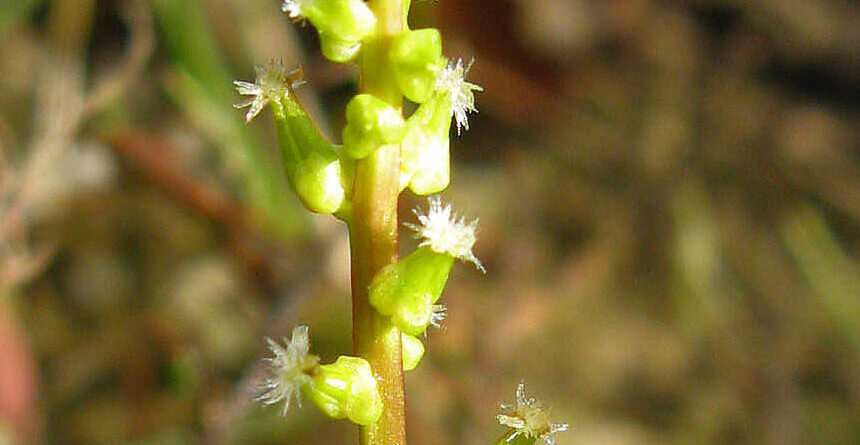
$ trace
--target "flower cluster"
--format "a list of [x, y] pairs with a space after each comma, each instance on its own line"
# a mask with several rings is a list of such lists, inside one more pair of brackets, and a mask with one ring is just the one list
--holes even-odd
[[293, 329], [291, 340], [283, 339], [285, 347], [267, 338], [268, 347], [274, 356], [265, 360], [269, 365], [270, 376], [262, 381], [259, 387], [260, 395], [255, 399], [266, 405], [270, 405], [283, 402], [283, 415], [287, 414], [293, 399], [301, 406], [300, 393], [315, 403], [324, 413], [334, 418], [348, 418], [359, 425], [367, 425], [376, 422], [381, 415], [382, 400], [377, 390], [377, 385], [369, 364], [363, 358], [340, 356], [334, 364], [321, 365], [318, 357], [309, 353], [308, 327], [299, 325]]

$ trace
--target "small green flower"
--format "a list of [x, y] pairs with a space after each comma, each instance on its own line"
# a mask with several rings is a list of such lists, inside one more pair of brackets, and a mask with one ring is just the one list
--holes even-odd
[[513, 429], [505, 437], [504, 443], [511, 443], [515, 441], [525, 439], [525, 443], [533, 443], [538, 440], [542, 441], [547, 445], [555, 445], [555, 440], [553, 436], [556, 432], [562, 432], [567, 430], [568, 424], [551, 423], [548, 416], [549, 412], [542, 405], [540, 401], [526, 396], [524, 382], [520, 381], [516, 391], [516, 400], [514, 404], [506, 405], [501, 405], [502, 413], [497, 415], [497, 419], [501, 425], [507, 426]]
[[476, 240], [475, 235], [477, 220], [466, 224], [464, 219], [453, 214], [450, 205], [443, 207], [440, 200], [436, 197], [429, 199], [430, 207], [426, 215], [416, 211], [421, 225], [408, 224], [422, 240], [418, 249], [398, 261], [383, 268], [373, 279], [369, 287], [369, 301], [380, 313], [391, 317], [391, 322], [405, 333], [418, 336], [430, 325], [437, 325], [444, 317], [444, 306], [437, 305], [455, 259], [472, 262], [483, 272], [482, 266], [471, 250]]
[[464, 66], [461, 60], [449, 63], [446, 68], [439, 70], [434, 82], [434, 92], [430, 99], [420, 105], [413, 115], [407, 120], [407, 132], [401, 144], [401, 188], [409, 187], [417, 195], [427, 195], [440, 192], [448, 186], [450, 178], [449, 134], [453, 116], [459, 135], [463, 129], [468, 130], [468, 113], [476, 112], [474, 91], [483, 91], [481, 87], [465, 80], [472, 63]]
[[292, 339], [288, 341], [284, 339], [285, 346], [280, 345], [270, 339], [266, 339], [274, 357], [265, 359], [269, 364], [270, 377], [266, 378], [259, 387], [260, 395], [255, 399], [268, 406], [284, 401], [283, 415], [286, 415], [293, 399], [301, 406], [300, 393], [312, 401], [328, 416], [338, 419], [347, 418], [358, 425], [368, 425], [377, 421], [381, 415], [383, 404], [372, 369], [364, 358], [341, 356], [332, 364], [320, 365], [318, 357], [309, 353], [308, 327], [298, 326], [293, 329]]
[[288, 74], [282, 62], [271, 62], [266, 66], [258, 66], [255, 84], [239, 81], [234, 82], [240, 94], [254, 96], [236, 106], [241, 107], [251, 106], [245, 117], [249, 122], [267, 105], [272, 105], [285, 170], [290, 184], [309, 211], [326, 214], [338, 212], [345, 205], [351, 182], [351, 165], [342, 159], [338, 147], [325, 140], [295, 96], [293, 89], [303, 84], [301, 68], [297, 68]]

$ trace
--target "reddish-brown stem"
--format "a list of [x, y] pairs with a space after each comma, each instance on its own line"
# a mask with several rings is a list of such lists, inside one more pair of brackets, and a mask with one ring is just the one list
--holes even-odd
[[[375, 424], [361, 429], [360, 440], [361, 445], [406, 445], [405, 418], [405, 399], [401, 353], [400, 331], [391, 325], [390, 321], [372, 308], [368, 300], [368, 286], [375, 273], [385, 266], [397, 260], [397, 206], [399, 191], [399, 145], [382, 146], [373, 154], [357, 163], [353, 197], [353, 211], [350, 229], [353, 307], [353, 339], [356, 354], [367, 359], [377, 376], [384, 404], [382, 418]], [[387, 51], [391, 37], [403, 31], [402, 0], [370, 0], [368, 4], [378, 19], [377, 33], [365, 42], [359, 64], [361, 71], [361, 89], [400, 108], [402, 97], [392, 76]]]

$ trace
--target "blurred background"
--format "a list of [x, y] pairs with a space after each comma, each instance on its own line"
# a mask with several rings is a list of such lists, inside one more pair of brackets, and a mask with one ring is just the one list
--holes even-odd
[[[430, 332], [422, 366], [407, 375], [409, 444], [488, 444], [504, 432], [493, 419], [499, 403], [512, 401], [519, 379], [572, 429], [557, 436], [558, 444], [860, 444], [860, 166], [857, 162], [860, 12], [851, 0], [448, 0], [414, 4], [412, 27], [441, 27], [448, 57], [477, 58], [470, 79], [484, 86], [469, 132], [453, 140], [453, 183], [445, 195], [464, 215], [481, 218], [477, 253], [488, 273], [457, 265], [443, 300], [450, 307], [446, 330]], [[328, 361], [351, 351], [346, 228], [332, 218], [308, 215], [285, 188], [268, 111], [246, 127], [230, 81], [253, 78], [253, 65], [275, 58], [304, 67], [308, 83], [298, 94], [325, 132], [338, 141], [346, 102], [356, 91], [356, 69], [322, 60], [313, 28], [291, 25], [275, 0], [0, 0], [0, 444], [357, 444], [354, 427], [324, 418], [313, 408], [293, 409], [286, 420], [252, 402], [254, 384], [263, 374], [264, 336], [285, 336], [296, 323], [309, 324], [313, 348]], [[405, 193], [400, 204], [403, 221], [423, 199]], [[404, 231], [402, 249], [409, 252], [416, 244]]]

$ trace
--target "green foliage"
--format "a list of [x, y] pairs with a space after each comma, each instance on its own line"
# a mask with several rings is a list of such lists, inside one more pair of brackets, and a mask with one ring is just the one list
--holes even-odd
[[20, 20], [41, 5], [46, 0], [10, 0], [0, 3], [0, 36], [5, 32], [7, 28]]

